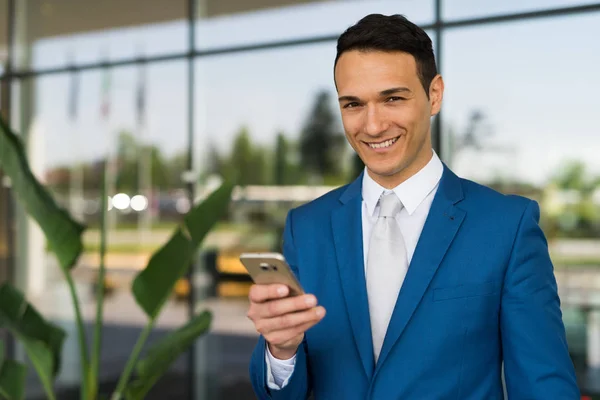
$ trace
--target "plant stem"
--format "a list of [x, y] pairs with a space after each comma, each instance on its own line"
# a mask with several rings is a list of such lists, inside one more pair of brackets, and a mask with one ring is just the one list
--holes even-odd
[[107, 171], [105, 167], [102, 188], [100, 234], [100, 261], [97, 288], [96, 301], [97, 305], [94, 332], [90, 377], [90, 399], [97, 394], [99, 372], [100, 356], [102, 344], [103, 311], [104, 299], [104, 283], [106, 270], [105, 265], [107, 230], [106, 216], [108, 207], [107, 200]]
[[44, 386], [44, 389], [48, 397], [48, 400], [56, 400], [56, 397], [54, 393], [53, 392], [51, 384], [50, 387], [46, 387], [46, 385], [42, 385]]
[[154, 325], [154, 319], [149, 321], [140, 335], [135, 345], [131, 355], [126, 365], [123, 373], [121, 376], [116, 389], [111, 398], [111, 400], [121, 400], [124, 391], [128, 382], [130, 376], [139, 357], [141, 351]]
[[81, 314], [79, 301], [75, 286], [71, 274], [65, 270], [65, 277], [67, 281], [72, 299], [76, 316], [79, 343], [82, 374], [82, 386], [81, 390], [82, 394], [82, 399], [87, 399], [88, 393], [89, 363], [88, 365], [89, 358], [83, 322]]

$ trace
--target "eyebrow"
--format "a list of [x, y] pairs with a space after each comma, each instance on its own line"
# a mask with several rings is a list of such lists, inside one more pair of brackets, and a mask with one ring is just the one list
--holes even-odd
[[401, 92], [409, 92], [410, 94], [411, 90], [409, 88], [405, 87], [397, 87], [395, 88], [387, 89], [381, 92], [380, 93], [380, 94], [382, 97]]
[[[380, 96], [383, 97], [402, 92], [406, 92], [410, 93], [411, 91], [409, 88], [405, 87], [394, 87], [396, 88], [392, 88], [384, 90], [380, 92]], [[343, 101], [356, 102], [360, 101], [359, 97], [355, 96], [342, 96], [337, 99], [341, 102]]]

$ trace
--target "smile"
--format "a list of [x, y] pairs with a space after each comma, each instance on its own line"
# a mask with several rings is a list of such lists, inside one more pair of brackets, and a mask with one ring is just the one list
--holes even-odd
[[384, 141], [385, 142], [373, 143], [366, 143], [368, 146], [374, 149], [379, 149], [386, 148], [391, 146], [397, 141], [399, 137], [397, 137]]

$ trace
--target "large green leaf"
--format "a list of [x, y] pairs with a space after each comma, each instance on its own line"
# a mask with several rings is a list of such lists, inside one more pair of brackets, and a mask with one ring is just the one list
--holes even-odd
[[28, 357], [31, 361], [39, 376], [40, 380], [50, 400], [54, 400], [55, 398], [53, 394], [53, 385], [54, 375], [52, 372], [54, 361], [54, 355], [51, 349], [46, 344], [38, 340], [20, 336], [19, 338], [24, 347]]
[[68, 270], [74, 266], [83, 248], [81, 235], [85, 227], [75, 221], [64, 209], [59, 207], [47, 190], [40, 184], [32, 173], [29, 167], [24, 147], [20, 140], [0, 117], [0, 165], [7, 176], [11, 179], [12, 187], [19, 199], [19, 203], [23, 206], [28, 214], [37, 222], [44, 233], [52, 250], [56, 255], [62, 268]]
[[209, 329], [212, 319], [212, 313], [205, 311], [191, 320], [184, 326], [180, 328], [163, 339], [149, 349], [146, 356], [137, 363], [137, 371], [138, 379], [132, 383], [126, 392], [128, 399], [134, 400], [143, 399], [152, 387], [169, 368], [176, 359], [193, 344], [195, 340]]
[[157, 252], [151, 258], [146, 268], [138, 274], [133, 283], [132, 290], [137, 302], [150, 319], [155, 319], [169, 296], [175, 284], [185, 273], [189, 267], [193, 257], [205, 236], [212, 228], [227, 209], [230, 201], [233, 184], [225, 183], [202, 202], [193, 208], [185, 218], [184, 226], [179, 227], [167, 243]]
[[190, 235], [194, 247], [199, 246], [205, 237], [224, 214], [228, 208], [234, 185], [230, 182], [226, 182], [221, 187], [211, 194], [202, 202], [191, 210], [184, 218], [185, 225]]
[[4, 360], [4, 343], [0, 340], [0, 396], [5, 399], [10, 400], [23, 400], [25, 392], [26, 367], [20, 363], [10, 360]]
[[173, 286], [178, 279], [183, 276], [188, 267], [193, 254], [193, 248], [190, 239], [186, 237], [181, 228], [179, 228], [165, 245], [156, 253], [151, 258], [146, 268], [137, 276], [132, 285], [132, 289], [137, 302], [151, 320], [155, 318], [169, 295]]
[[[46, 350], [50, 356], [50, 360], [49, 364], [45, 361], [46, 355], [41, 356], [44, 360], [43, 364], [40, 364], [44, 369], [43, 373], [48, 375], [52, 378], [57, 374], [60, 368], [61, 356], [62, 348], [65, 337], [65, 332], [60, 328], [46, 321], [26, 300], [22, 293], [10, 285], [6, 283], [0, 286], [0, 326], [7, 328], [18, 338], [23, 342], [29, 355], [37, 356], [36, 352]], [[31, 345], [31, 350], [26, 347]]]
[[0, 395], [8, 400], [24, 400], [26, 375], [27, 370], [25, 366], [12, 360], [6, 360], [3, 364], [0, 370]]

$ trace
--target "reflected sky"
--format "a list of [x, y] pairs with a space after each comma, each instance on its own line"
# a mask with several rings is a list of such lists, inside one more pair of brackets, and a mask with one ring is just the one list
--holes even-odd
[[570, 7], [597, 3], [597, 0], [507, 0], [503, 1], [491, 0], [442, 0], [442, 18], [447, 19], [457, 19], [472, 18], [509, 13], [528, 12], [545, 9], [564, 7]]
[[[465, 131], [469, 115], [475, 110], [483, 111], [493, 134], [489, 139], [493, 144], [513, 149], [510, 157], [464, 151], [452, 163], [459, 173], [483, 180], [496, 173], [541, 184], [564, 159], [577, 157], [600, 174], [600, 158], [596, 154], [600, 144], [600, 117], [596, 110], [596, 89], [600, 87], [600, 78], [595, 71], [600, 61], [595, 38], [600, 37], [600, 13], [447, 30], [444, 37], [443, 73], [446, 84], [443, 117], [446, 134], [450, 129], [458, 135]], [[270, 145], [279, 131], [297, 137], [318, 90], [323, 89], [333, 92], [332, 65], [335, 54], [335, 42], [314, 45], [202, 58], [196, 61], [196, 138], [198, 153], [210, 142], [226, 150], [238, 129], [245, 124], [257, 142]], [[135, 94], [137, 67], [114, 69], [112, 118], [106, 124], [99, 118], [101, 73], [93, 71], [82, 74], [79, 132], [86, 137], [81, 152], [73, 152], [62, 133], [72, 130], [67, 119], [69, 79], [67, 75], [38, 78], [37, 95], [38, 117], [49, 139], [47, 145], [47, 165], [65, 163], [78, 157], [89, 159], [102, 156], [106, 148], [106, 132], [135, 128]], [[344, 8], [337, 3], [278, 9], [205, 21], [199, 24], [199, 44], [207, 47], [251, 41], [336, 33], [367, 12], [392, 12], [390, 1], [380, 1], [371, 8], [363, 2], [348, 3]], [[148, 115], [147, 134], [168, 154], [185, 149], [187, 133], [185, 61], [152, 64], [148, 68]], [[77, 55], [83, 48], [82, 59], [93, 60], [100, 41], [110, 40], [110, 54], [136, 53], [136, 30], [120, 31], [41, 41], [35, 45], [36, 64], [69, 47], [68, 43], [77, 42]], [[144, 28], [143, 41], [151, 36], [156, 49], [169, 43], [180, 43], [185, 24], [181, 22]], [[430, 11], [426, 7], [419, 10], [410, 0], [404, 2], [425, 19]], [[315, 16], [314, 24], [299, 24], [295, 16]], [[569, 5], [567, 1], [553, 0], [552, 5]], [[471, 165], [478, 165], [481, 174], [473, 174]], [[324, 23], [329, 19], [336, 22], [330, 26]], [[283, 32], [281, 37], [273, 36], [276, 31]]]

